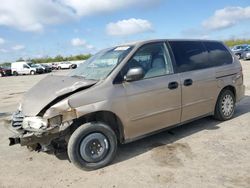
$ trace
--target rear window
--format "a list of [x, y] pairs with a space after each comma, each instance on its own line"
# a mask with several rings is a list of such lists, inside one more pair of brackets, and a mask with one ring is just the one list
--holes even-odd
[[218, 66], [222, 65], [231, 64], [232, 62], [232, 57], [230, 53], [222, 43], [216, 42], [204, 42], [204, 44], [207, 49], [209, 53], [209, 61], [212, 67], [213, 66]]
[[198, 41], [170, 41], [169, 43], [171, 47], [174, 54], [176, 60], [176, 64], [178, 71], [179, 72], [183, 72], [206, 68], [209, 66], [208, 61], [208, 54], [202, 42]]

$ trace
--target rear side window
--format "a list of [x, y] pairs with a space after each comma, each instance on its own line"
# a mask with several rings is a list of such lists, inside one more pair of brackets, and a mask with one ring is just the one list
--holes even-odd
[[219, 66], [229, 64], [233, 63], [232, 62], [232, 57], [230, 53], [222, 43], [216, 42], [204, 42], [204, 44], [206, 47], [209, 53], [209, 62], [211, 65], [212, 66]]
[[209, 67], [208, 56], [208, 54], [202, 42], [198, 41], [169, 41], [169, 43], [171, 47], [174, 54], [176, 60], [176, 64], [178, 72], [184, 72], [189, 71], [206, 68]]

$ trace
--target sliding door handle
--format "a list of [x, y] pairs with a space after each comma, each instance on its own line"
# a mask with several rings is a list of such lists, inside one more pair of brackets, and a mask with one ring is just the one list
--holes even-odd
[[184, 81], [184, 86], [191, 86], [193, 84], [193, 80], [191, 79], [187, 79], [185, 80]]

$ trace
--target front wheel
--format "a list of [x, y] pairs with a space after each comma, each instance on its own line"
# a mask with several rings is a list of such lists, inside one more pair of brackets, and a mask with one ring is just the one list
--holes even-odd
[[30, 71], [30, 75], [35, 75], [35, 71], [31, 70], [33, 71]]
[[223, 90], [220, 94], [217, 100], [214, 117], [219, 120], [222, 121], [228, 120], [231, 119], [234, 113], [235, 109], [235, 96], [231, 90]]
[[92, 122], [84, 124], [75, 130], [71, 136], [68, 143], [68, 155], [71, 162], [76, 166], [81, 169], [90, 170], [101, 168], [105, 166], [111, 162], [114, 158], [116, 154], [117, 146], [117, 139], [115, 134], [113, 130], [108, 126], [102, 123], [98, 122]]

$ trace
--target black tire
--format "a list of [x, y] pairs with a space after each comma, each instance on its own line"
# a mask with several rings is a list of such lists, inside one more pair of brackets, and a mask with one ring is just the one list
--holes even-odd
[[13, 74], [14, 76], [18, 76], [18, 72], [14, 71]]
[[[214, 118], [221, 121], [225, 121], [231, 119], [233, 117], [235, 109], [235, 96], [231, 90], [225, 89], [226, 90], [222, 90], [217, 100], [216, 107], [215, 106]], [[228, 110], [224, 109], [227, 108], [228, 108]], [[228, 101], [225, 101], [226, 100]], [[225, 107], [226, 106], [228, 107]]]
[[[71, 136], [68, 143], [68, 155], [71, 162], [76, 166], [81, 169], [88, 170], [93, 170], [101, 168], [105, 166], [111, 162], [114, 158], [116, 154], [117, 146], [117, 139], [115, 134], [113, 130], [108, 126], [100, 122], [92, 122], [84, 124], [75, 130]], [[102, 140], [106, 143], [109, 143], [104, 145], [106, 147], [101, 147], [102, 151], [102, 156], [98, 156], [98, 159], [94, 159], [92, 151], [90, 148], [95, 140], [91, 140], [91, 136], [93, 136], [94, 135], [103, 135], [106, 139]], [[100, 146], [99, 143], [98, 146]], [[89, 150], [89, 152], [86, 151]]]
[[30, 71], [30, 75], [35, 75], [35, 71], [31, 70], [33, 71]]
[[4, 76], [3, 73], [0, 73], [0, 77], [3, 77]]

